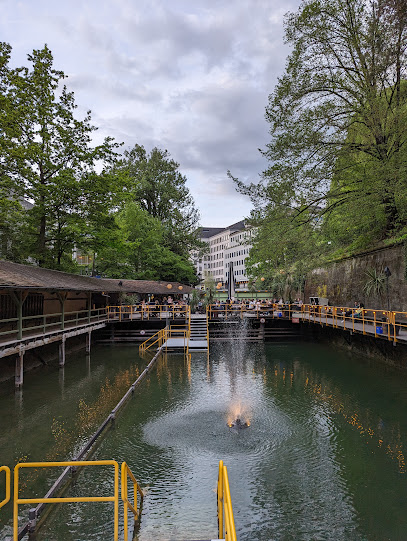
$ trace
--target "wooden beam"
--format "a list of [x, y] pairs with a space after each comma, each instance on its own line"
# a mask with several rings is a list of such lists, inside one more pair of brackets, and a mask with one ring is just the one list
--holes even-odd
[[22, 317], [23, 309], [23, 305], [28, 295], [28, 291], [26, 290], [24, 291], [18, 290], [16, 291], [12, 291], [10, 295], [16, 305], [17, 309], [17, 339], [20, 340], [22, 339], [23, 331], [23, 322]]
[[68, 294], [68, 292], [57, 292], [56, 294], [59, 300], [61, 307], [61, 329], [64, 330], [65, 326], [65, 302], [67, 298]]

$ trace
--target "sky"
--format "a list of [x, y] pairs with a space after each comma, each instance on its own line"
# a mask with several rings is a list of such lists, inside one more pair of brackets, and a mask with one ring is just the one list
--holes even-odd
[[79, 117], [84, 117], [87, 110], [92, 110], [92, 123], [99, 128], [93, 140], [98, 144], [108, 135], [128, 148], [140, 143], [149, 151], [155, 147], [167, 149], [180, 166], [180, 170], [187, 178], [187, 185], [201, 214], [201, 225], [211, 227], [226, 227], [249, 215], [251, 207], [249, 199], [236, 192], [234, 184], [227, 176], [227, 170], [245, 182], [256, 181], [268, 164], [258, 149], [264, 149], [269, 139], [268, 126], [264, 116], [269, 95], [283, 72], [289, 49], [284, 42], [284, 14], [298, 9], [300, 0], [0, 0], [0, 40], [12, 45], [12, 65], [28, 65], [27, 54], [47, 44], [53, 53], [54, 67], [67, 75], [66, 83], [69, 90], [74, 92]]

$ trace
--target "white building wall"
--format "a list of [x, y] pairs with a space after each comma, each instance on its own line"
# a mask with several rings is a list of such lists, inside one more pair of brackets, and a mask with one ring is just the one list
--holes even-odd
[[215, 282], [227, 285], [230, 262], [233, 262], [235, 282], [237, 289], [247, 289], [248, 278], [246, 275], [246, 260], [249, 254], [251, 246], [248, 242], [250, 241], [250, 230], [244, 229], [244, 224], [239, 222], [236, 227], [232, 226], [228, 227], [213, 235], [201, 239], [209, 243], [209, 251], [208, 255], [201, 257], [196, 253], [191, 256], [198, 275], [202, 280], [207, 274], [214, 278]]
[[236, 289], [247, 289], [248, 283], [248, 278], [246, 274], [246, 262], [251, 248], [250, 239], [250, 230], [242, 230], [237, 232], [231, 232], [230, 237], [229, 245], [226, 251], [225, 256], [226, 265], [225, 268], [225, 281], [228, 281], [230, 264], [231, 262], [233, 265], [233, 270]]

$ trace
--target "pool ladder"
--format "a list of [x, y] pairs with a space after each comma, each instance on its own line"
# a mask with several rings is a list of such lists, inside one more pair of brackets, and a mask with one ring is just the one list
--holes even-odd
[[[132, 512], [135, 523], [140, 520], [144, 495], [140, 486], [127, 464], [123, 462], [120, 469], [118, 462], [113, 460], [100, 460], [96, 461], [33, 462], [17, 464], [14, 470], [13, 525], [13, 541], [20, 541], [27, 533], [35, 530], [37, 519], [42, 509], [44, 504], [51, 503], [105, 502], [114, 502], [114, 541], [119, 541], [119, 468], [121, 473], [121, 498], [124, 508], [124, 541], [128, 541], [128, 510]], [[98, 466], [111, 466], [114, 470], [114, 487], [113, 494], [109, 496], [69, 497], [55, 497], [51, 495], [57, 490], [52, 488], [44, 498], [19, 498], [19, 475], [20, 469], [33, 469], [53, 467], [65, 467], [64, 473], [59, 478], [64, 478], [67, 472], [76, 473], [78, 467], [86, 467]], [[236, 541], [236, 535], [227, 469], [225, 465], [220, 460], [217, 489], [217, 503], [219, 540], [230, 541]], [[22, 528], [18, 529], [18, 506], [23, 504], [39, 504], [38, 508], [30, 509], [30, 521]], [[0, 472], [4, 471], [6, 478], [6, 492], [4, 500], [0, 502], [0, 508], [7, 504], [11, 498], [11, 472], [7, 466], [1, 466]], [[129, 498], [128, 485], [129, 478], [133, 485], [134, 498], [132, 503]], [[140, 496], [140, 504], [136, 495]], [[55, 488], [61, 488], [59, 483]]]

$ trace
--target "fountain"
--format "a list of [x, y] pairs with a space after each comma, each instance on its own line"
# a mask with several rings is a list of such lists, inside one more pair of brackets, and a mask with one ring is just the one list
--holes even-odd
[[241, 430], [242, 429], [247, 428], [250, 426], [250, 422], [248, 421], [244, 422], [239, 418], [235, 418], [237, 419], [230, 423], [226, 423], [229, 428], [233, 428], [237, 430]]

